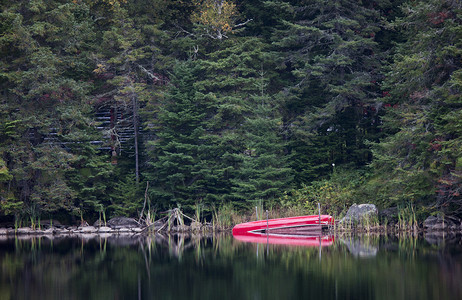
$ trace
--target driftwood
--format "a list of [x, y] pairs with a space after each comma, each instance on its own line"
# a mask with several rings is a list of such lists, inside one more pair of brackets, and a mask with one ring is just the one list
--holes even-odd
[[[202, 224], [196, 220], [184, 214], [179, 208], [175, 208], [167, 211], [168, 215], [147, 226], [143, 228], [143, 232], [149, 231], [154, 227], [157, 233], [164, 231], [165, 232], [169, 232], [178, 231], [180, 232], [189, 231], [192, 229], [196, 230], [201, 228]], [[185, 218], [192, 222], [193, 226], [186, 226], [184, 222]], [[174, 226], [176, 220], [177, 226]], [[162, 225], [158, 228], [155, 228], [159, 225]]]

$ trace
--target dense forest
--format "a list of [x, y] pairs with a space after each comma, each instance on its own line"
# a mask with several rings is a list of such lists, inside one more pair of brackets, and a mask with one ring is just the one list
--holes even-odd
[[176, 207], [209, 218], [214, 214], [227, 211], [246, 212], [257, 206], [264, 208], [298, 209], [310, 213], [319, 201], [325, 211], [339, 216], [352, 203], [375, 203], [379, 208], [410, 207], [421, 216], [437, 213], [462, 216], [462, 3], [458, 0], [316, 0], [19, 0], [1, 1], [0, 30], [0, 220], [50, 219], [95, 221], [99, 216], [139, 216], [142, 210], [155, 214]]

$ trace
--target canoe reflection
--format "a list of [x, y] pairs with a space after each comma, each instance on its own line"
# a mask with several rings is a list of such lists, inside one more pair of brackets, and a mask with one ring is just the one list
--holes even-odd
[[275, 234], [269, 234], [253, 232], [243, 232], [245, 233], [233, 234], [235, 239], [244, 242], [280, 245], [303, 246], [308, 247], [331, 246], [334, 241], [334, 236], [328, 235], [315, 235], [311, 236], [303, 235], [297, 235]]

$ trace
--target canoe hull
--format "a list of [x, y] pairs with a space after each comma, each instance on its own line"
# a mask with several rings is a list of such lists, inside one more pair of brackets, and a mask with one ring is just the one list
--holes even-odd
[[273, 219], [250, 222], [238, 224], [233, 229], [233, 235], [241, 235], [248, 232], [261, 233], [265, 233], [268, 231], [269, 234], [300, 234], [305, 235], [309, 232], [320, 232], [323, 227], [327, 227], [334, 224], [334, 218], [329, 215], [311, 215], [309, 216], [304, 216], [285, 218]]

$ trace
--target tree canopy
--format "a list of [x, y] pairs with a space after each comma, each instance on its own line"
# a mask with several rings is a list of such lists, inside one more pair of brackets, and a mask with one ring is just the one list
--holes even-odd
[[423, 214], [442, 212], [449, 215], [462, 215], [461, 91], [462, 83], [462, 3], [450, 0], [365, 0], [303, 0], [210, 0], [176, 1], [171, 0], [95, 1], [79, 0], [27, 1], [1, 2], [0, 25], [0, 218], [32, 219], [53, 217], [67, 220], [82, 219], [94, 220], [102, 214], [139, 216], [144, 200], [155, 212], [179, 206], [191, 212], [201, 206], [209, 218], [216, 207], [233, 207], [244, 210], [257, 205], [272, 207], [303, 204], [308, 209], [311, 202], [320, 201], [333, 212], [340, 213], [351, 201], [372, 202], [383, 208], [404, 205], [417, 206]]

